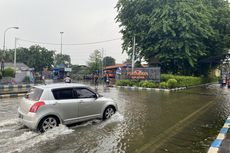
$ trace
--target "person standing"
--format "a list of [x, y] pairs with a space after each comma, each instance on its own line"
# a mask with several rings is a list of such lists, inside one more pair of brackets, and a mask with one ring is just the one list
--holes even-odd
[[98, 75], [96, 75], [98, 74], [94, 75], [94, 80], [95, 88], [99, 87], [98, 86]]
[[106, 86], [109, 87], [110, 81], [109, 75], [107, 73], [106, 78]]
[[224, 73], [222, 76], [222, 86], [223, 88], [226, 84], [226, 75]]
[[72, 81], [69, 75], [68, 75], [64, 78], [64, 82], [67, 83], [71, 83]]

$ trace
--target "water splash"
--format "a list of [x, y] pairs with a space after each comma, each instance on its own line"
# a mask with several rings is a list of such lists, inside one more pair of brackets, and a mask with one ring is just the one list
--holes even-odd
[[[0, 150], [1, 150], [5, 153], [23, 152], [24, 151], [27, 149], [31, 148], [36, 145], [39, 145], [40, 143], [44, 143], [55, 139], [60, 136], [67, 135], [73, 132], [74, 130], [67, 127], [63, 125], [59, 125], [61, 126], [56, 127], [51, 130], [49, 130], [46, 132], [42, 134], [31, 131], [28, 131], [21, 134], [17, 136], [12, 137], [2, 140], [1, 141], [0, 146]], [[15, 145], [10, 145], [13, 144]], [[12, 132], [11, 130], [10, 132]]]
[[0, 122], [0, 127], [2, 127], [12, 125], [16, 125], [20, 122], [19, 121], [18, 119], [11, 119], [7, 120], [4, 120]]
[[0, 129], [0, 134], [3, 133], [13, 131], [13, 129]]
[[110, 124], [115, 123], [122, 123], [124, 120], [124, 116], [118, 112], [116, 112], [112, 117], [108, 119], [103, 122], [101, 122], [101, 124], [97, 127], [100, 129], [101, 129]]

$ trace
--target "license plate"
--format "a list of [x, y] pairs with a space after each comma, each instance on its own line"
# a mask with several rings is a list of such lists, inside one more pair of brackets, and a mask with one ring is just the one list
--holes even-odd
[[21, 114], [19, 114], [19, 118], [23, 119], [23, 115]]

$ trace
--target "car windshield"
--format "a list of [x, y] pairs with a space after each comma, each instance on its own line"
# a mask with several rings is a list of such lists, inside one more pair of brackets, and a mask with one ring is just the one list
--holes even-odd
[[43, 90], [38, 88], [32, 88], [28, 94], [27, 94], [26, 98], [32, 100], [37, 101], [35, 100], [39, 100], [42, 94]]

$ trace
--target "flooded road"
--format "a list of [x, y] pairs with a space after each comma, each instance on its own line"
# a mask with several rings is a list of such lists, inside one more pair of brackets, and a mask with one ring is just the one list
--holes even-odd
[[200, 88], [194, 88], [182, 91], [169, 93], [165, 92], [133, 90], [114, 88], [109, 88], [105, 89], [99, 86], [99, 92], [106, 97], [111, 97], [118, 103], [119, 111], [110, 119], [106, 121], [96, 120], [91, 121], [66, 127], [62, 125], [48, 132], [41, 134], [31, 131], [19, 123], [17, 119], [17, 110], [18, 104], [21, 98], [0, 99], [0, 152], [9, 152], [41, 153], [45, 152], [50, 153], [116, 153], [126, 153], [143, 152], [164, 153], [168, 152], [173, 153], [206, 153], [211, 143], [215, 137], [227, 116], [230, 112], [230, 89], [223, 89], [216, 85]]

